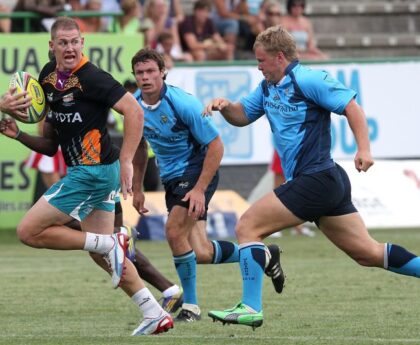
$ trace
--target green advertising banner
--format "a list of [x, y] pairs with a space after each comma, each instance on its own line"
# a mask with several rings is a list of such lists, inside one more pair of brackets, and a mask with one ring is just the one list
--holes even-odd
[[[31, 151], [19, 143], [0, 134], [0, 229], [13, 229], [31, 205], [35, 186], [35, 171], [24, 167], [24, 162], [28, 157]], [[37, 78], [39, 73], [44, 65], [48, 60], [48, 49], [49, 34], [0, 34], [0, 94], [6, 91], [12, 74], [17, 71], [22, 70], [28, 72]], [[104, 34], [84, 34], [85, 40], [84, 52], [94, 64], [110, 73], [121, 82], [127, 79], [133, 79], [131, 72], [131, 58], [137, 51], [143, 47], [143, 35]], [[37, 132], [37, 125], [27, 125], [19, 124], [22, 130], [33, 133]]]

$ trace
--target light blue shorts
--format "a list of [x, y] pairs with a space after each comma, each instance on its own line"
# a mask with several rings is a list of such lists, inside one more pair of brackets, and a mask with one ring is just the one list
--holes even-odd
[[115, 204], [115, 199], [118, 195], [120, 187], [120, 165], [118, 160], [111, 164], [105, 165], [82, 166], [68, 167], [66, 176], [62, 179], [50, 187], [44, 194], [44, 198], [53, 206], [63, 212], [80, 221], [90, 214], [94, 209], [114, 212]]

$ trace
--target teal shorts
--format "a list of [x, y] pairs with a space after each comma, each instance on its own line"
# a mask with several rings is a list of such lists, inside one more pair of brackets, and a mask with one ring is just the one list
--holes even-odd
[[118, 160], [113, 163], [106, 165], [80, 166], [68, 167], [66, 176], [62, 179], [50, 187], [44, 194], [44, 198], [53, 206], [63, 212], [80, 221], [82, 220], [94, 210], [100, 210], [113, 212], [115, 208], [115, 199], [118, 195], [120, 187], [120, 166]]

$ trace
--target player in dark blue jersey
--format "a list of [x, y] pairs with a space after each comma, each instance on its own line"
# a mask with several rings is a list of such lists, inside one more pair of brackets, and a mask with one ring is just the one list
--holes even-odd
[[410, 253], [400, 246], [388, 243], [379, 243], [370, 236], [362, 219], [352, 203], [350, 182], [346, 173], [331, 157], [330, 112], [346, 116], [357, 143], [357, 152], [354, 160], [357, 171], [367, 171], [374, 163], [371, 155], [367, 124], [364, 112], [355, 100], [356, 93], [344, 86], [325, 72], [312, 70], [299, 64], [295, 43], [291, 35], [281, 27], [272, 27], [259, 34], [254, 45], [258, 68], [265, 78], [251, 94], [234, 103], [222, 98], [214, 99], [204, 110], [205, 116], [218, 109], [228, 122], [236, 126], [246, 126], [264, 115], [268, 118], [274, 137], [276, 148], [281, 158], [286, 178], [285, 183], [253, 204], [240, 219], [236, 229], [240, 254], [240, 264], [243, 280], [243, 292], [241, 302], [230, 310], [208, 312], [209, 316], [224, 323], [242, 324], [254, 327], [261, 326], [263, 321], [262, 302], [262, 279], [266, 260], [262, 240], [274, 232], [300, 224], [305, 221], [315, 222], [320, 229], [334, 244], [362, 266], [379, 267], [401, 274], [420, 277], [420, 258]]
[[[166, 205], [169, 213], [166, 225], [166, 235], [173, 254], [174, 261], [184, 292], [184, 303], [176, 321], [195, 321], [200, 319], [201, 312], [198, 303], [196, 291], [196, 263], [225, 263], [238, 262], [238, 248], [236, 244], [226, 241], [209, 241], [206, 232], [206, 221], [208, 204], [217, 187], [218, 179], [218, 170], [223, 154], [223, 144], [212, 120], [201, 116], [202, 105], [195, 97], [176, 87], [168, 85], [164, 82], [166, 71], [163, 56], [152, 50], [142, 49], [132, 58], [132, 67], [139, 89], [134, 95], [142, 107], [145, 114], [144, 136], [150, 144], [156, 156], [165, 190]], [[144, 208], [144, 195], [142, 191], [143, 180], [147, 157], [142, 151], [134, 158], [134, 207], [141, 212]]]

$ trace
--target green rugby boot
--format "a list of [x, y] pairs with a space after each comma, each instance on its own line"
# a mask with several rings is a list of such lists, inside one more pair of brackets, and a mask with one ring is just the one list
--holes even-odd
[[225, 324], [237, 324], [249, 326], [255, 330], [255, 328], [260, 327], [263, 323], [263, 315], [262, 311], [256, 312], [244, 304], [239, 302], [235, 307], [221, 311], [209, 311], [208, 316], [212, 318], [214, 322], [219, 321]]

